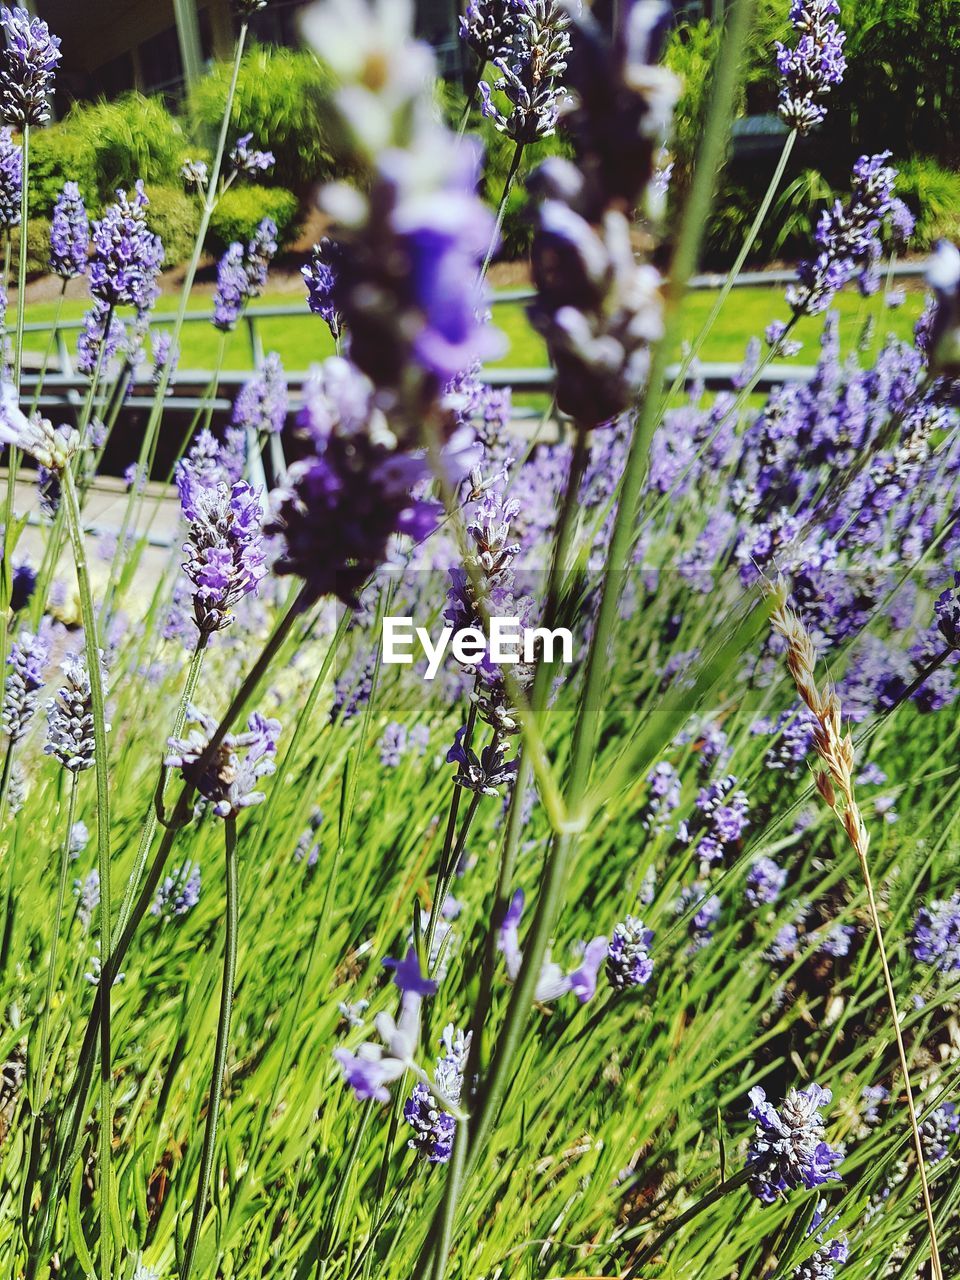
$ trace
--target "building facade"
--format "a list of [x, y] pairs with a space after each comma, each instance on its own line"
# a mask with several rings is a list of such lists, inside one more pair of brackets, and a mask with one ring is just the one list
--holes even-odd
[[[62, 62], [58, 82], [57, 112], [63, 112], [72, 100], [88, 100], [132, 89], [175, 97], [214, 59], [231, 57], [237, 24], [231, 0], [26, 0], [27, 7], [45, 19], [62, 41]], [[457, 74], [459, 53], [456, 31], [457, 0], [417, 0], [418, 33], [435, 45], [446, 74]], [[296, 45], [299, 13], [309, 0], [272, 0], [265, 10], [255, 16], [251, 24], [253, 36], [260, 41]]]

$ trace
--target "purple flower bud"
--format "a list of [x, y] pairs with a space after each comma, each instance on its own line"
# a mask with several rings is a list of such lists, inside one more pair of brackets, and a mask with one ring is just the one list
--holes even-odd
[[650, 953], [654, 936], [653, 932], [645, 927], [641, 919], [628, 915], [625, 920], [615, 926], [609, 945], [606, 961], [606, 972], [608, 979], [615, 990], [622, 991], [648, 983], [653, 973], [654, 965]]
[[66, 280], [82, 275], [86, 269], [90, 240], [89, 222], [84, 202], [78, 185], [74, 182], [66, 182], [55, 204], [51, 225], [50, 243], [51, 249], [49, 265], [52, 272]]
[[276, 224], [269, 218], [264, 218], [253, 238], [245, 248], [239, 241], [231, 244], [221, 260], [218, 268], [217, 289], [215, 295], [214, 326], [224, 332], [233, 330], [247, 302], [261, 295], [266, 283], [269, 266], [278, 249]]
[[181, 866], [176, 866], [160, 885], [151, 908], [151, 913], [167, 922], [187, 915], [199, 901], [201, 890], [201, 876], [199, 866], [195, 863], [188, 861]]
[[13, 743], [23, 737], [39, 706], [39, 696], [45, 682], [45, 671], [50, 658], [50, 640], [48, 628], [42, 627], [38, 633], [22, 632], [17, 640], [11, 644], [7, 659], [9, 670], [5, 680], [2, 713], [2, 728]]
[[20, 225], [22, 193], [22, 148], [13, 141], [11, 128], [0, 128], [0, 230], [8, 231]]
[[230, 163], [237, 172], [248, 176], [255, 177], [272, 169], [275, 163], [275, 157], [273, 153], [268, 151], [262, 151], [249, 147], [253, 137], [253, 133], [247, 133], [238, 139], [230, 155]]
[[338, 258], [339, 254], [337, 243], [324, 237], [313, 249], [310, 263], [302, 268], [302, 275], [307, 287], [309, 308], [326, 322], [335, 341], [339, 339], [342, 329], [342, 318], [334, 301]]
[[282, 364], [279, 355], [271, 353], [265, 359], [259, 370], [244, 385], [236, 399], [233, 410], [233, 425], [257, 434], [280, 434], [285, 424], [289, 406], [289, 394]]
[[164, 251], [160, 238], [150, 231], [146, 222], [146, 210], [149, 204], [142, 182], [138, 181], [132, 199], [125, 191], [117, 191], [117, 201], [108, 207], [102, 218], [94, 222], [92, 235], [93, 253], [90, 268], [90, 289], [92, 296], [106, 307], [132, 306], [141, 314], [148, 312], [153, 306], [159, 294], [157, 279], [164, 260]]
[[790, 20], [798, 34], [796, 45], [790, 48], [778, 41], [776, 45], [777, 68], [782, 80], [780, 91], [780, 115], [789, 127], [804, 135], [824, 120], [826, 111], [819, 101], [835, 86], [841, 83], [846, 67], [843, 49], [846, 35], [832, 19], [840, 13], [837, 0], [794, 0], [791, 7]]
[[200, 795], [211, 802], [214, 814], [222, 818], [235, 818], [243, 809], [264, 801], [264, 793], [256, 789], [258, 780], [275, 772], [275, 757], [280, 728], [279, 722], [255, 712], [249, 717], [247, 732], [227, 735], [209, 762], [204, 761], [217, 722], [194, 707], [188, 710], [188, 723], [194, 726], [185, 739], [169, 739], [165, 766], [180, 769], [185, 780], [193, 785]]
[[820, 1108], [830, 1103], [832, 1094], [815, 1083], [803, 1090], [791, 1089], [778, 1110], [767, 1101], [765, 1091], [758, 1086], [749, 1092], [751, 1104], [750, 1117], [756, 1121], [755, 1134], [748, 1153], [748, 1165], [751, 1169], [750, 1185], [754, 1195], [764, 1203], [773, 1203], [788, 1191], [800, 1188], [813, 1188], [840, 1177], [835, 1167], [843, 1158], [843, 1148], [832, 1148], [827, 1142]]
[[50, 113], [50, 101], [54, 88], [54, 75], [61, 58], [59, 38], [51, 34], [45, 21], [32, 16], [26, 9], [2, 7], [0, 17], [4, 46], [0, 50], [0, 120], [18, 128], [46, 123]]
[[48, 731], [44, 751], [57, 759], [63, 767], [75, 773], [92, 768], [95, 762], [95, 738], [90, 679], [85, 658], [81, 655], [69, 655], [60, 666], [65, 676], [56, 697], [47, 702]]

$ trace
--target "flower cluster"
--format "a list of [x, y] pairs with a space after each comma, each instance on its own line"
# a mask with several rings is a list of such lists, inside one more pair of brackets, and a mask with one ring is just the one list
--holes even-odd
[[826, 111], [820, 100], [828, 94], [831, 88], [841, 83], [846, 69], [846, 62], [843, 52], [845, 33], [833, 19], [841, 14], [837, 0], [793, 0], [790, 11], [790, 20], [799, 38], [791, 48], [778, 41], [776, 47], [777, 68], [781, 79], [779, 114], [789, 127], [804, 135], [824, 120]]
[[86, 268], [90, 242], [90, 229], [86, 208], [78, 185], [74, 182], [66, 182], [56, 201], [51, 223], [49, 267], [52, 272], [66, 281], [82, 275]]
[[605, 972], [612, 987], [618, 992], [648, 983], [652, 976], [654, 965], [650, 954], [654, 936], [653, 932], [645, 927], [642, 920], [629, 915], [615, 926], [610, 940], [605, 963]]
[[233, 425], [251, 431], [256, 435], [280, 433], [284, 427], [289, 407], [289, 393], [282, 363], [278, 354], [272, 353], [265, 358], [261, 367], [244, 385], [236, 399], [233, 410]]
[[[403, 1115], [414, 1132], [407, 1145], [430, 1163], [447, 1163], [452, 1153], [456, 1124], [456, 1118], [438, 1102], [427, 1083], [418, 1081], [404, 1106]], [[448, 1023], [441, 1036], [441, 1054], [434, 1073], [435, 1086], [442, 1097], [458, 1104], [461, 1099], [463, 1076], [472, 1037]]]
[[181, 866], [174, 867], [172, 873], [164, 878], [158, 889], [151, 907], [151, 914], [165, 921], [171, 921], [187, 915], [199, 902], [201, 890], [201, 875], [199, 865], [188, 860]]
[[764, 1203], [772, 1203], [791, 1190], [802, 1187], [813, 1188], [840, 1177], [835, 1167], [843, 1159], [843, 1150], [828, 1145], [820, 1108], [831, 1102], [831, 1092], [814, 1083], [802, 1090], [790, 1089], [779, 1109], [768, 1102], [764, 1090], [758, 1086], [750, 1090], [750, 1116], [756, 1123], [755, 1133], [748, 1152], [748, 1166], [751, 1171], [750, 1186], [754, 1195]]
[[36, 634], [24, 630], [12, 645], [6, 659], [9, 670], [4, 683], [2, 714], [2, 728], [12, 743], [24, 736], [39, 706], [39, 696], [45, 682], [45, 672], [50, 659], [51, 642], [48, 630], [43, 627]]
[[302, 268], [301, 272], [307, 287], [308, 303], [311, 312], [318, 315], [325, 321], [335, 341], [339, 340], [342, 330], [342, 319], [334, 299], [338, 257], [337, 244], [324, 236], [313, 248], [310, 262]]
[[784, 889], [787, 879], [787, 871], [768, 856], [760, 855], [753, 862], [747, 874], [745, 896], [749, 905], [754, 908], [775, 903]]
[[459, 19], [459, 30], [461, 38], [476, 56], [481, 72], [487, 64], [506, 60], [523, 41], [524, 31], [521, 19], [527, 10], [528, 0], [468, 0], [465, 12]]
[[271, 170], [275, 164], [275, 157], [273, 152], [260, 150], [249, 146], [253, 138], [252, 132], [239, 137], [229, 156], [231, 165], [236, 172], [252, 177], [256, 177]]
[[697, 850], [702, 863], [708, 866], [722, 861], [734, 852], [749, 824], [749, 802], [745, 792], [737, 788], [737, 780], [732, 774], [709, 783], [700, 790], [696, 799], [694, 816], [678, 825], [678, 838], [681, 843], [697, 841]]
[[706, 884], [699, 880], [683, 888], [674, 908], [677, 915], [687, 916], [687, 931], [690, 938], [688, 952], [692, 955], [708, 946], [713, 938], [713, 933], [721, 913], [721, 902], [716, 894], [708, 894]]
[[219, 263], [214, 304], [214, 326], [224, 333], [234, 329], [247, 302], [260, 296], [265, 286], [270, 263], [277, 252], [277, 227], [271, 218], [264, 218], [247, 246], [237, 241], [231, 244]]
[[[67, 657], [61, 665], [63, 680], [55, 698], [47, 702], [48, 731], [44, 751], [57, 759], [63, 767], [75, 773], [92, 768], [95, 762], [95, 738], [90, 679], [85, 657], [73, 654]], [[109, 731], [109, 724], [104, 727]]]
[[116, 202], [108, 206], [102, 218], [92, 223], [92, 255], [89, 274], [90, 293], [106, 309], [132, 305], [141, 316], [151, 309], [159, 293], [157, 279], [164, 260], [164, 251], [160, 238], [149, 230], [145, 216], [149, 203], [142, 182], [138, 181], [132, 197], [123, 191], [118, 191]]
[[[516, 12], [510, 25], [511, 45], [494, 55], [493, 64], [500, 74], [492, 86], [485, 81], [479, 83], [482, 114], [493, 120], [497, 129], [511, 138], [520, 146], [553, 135], [565, 98], [562, 80], [571, 46], [569, 33], [570, 19], [567, 8], [556, 0], [528, 0]], [[509, 114], [505, 114], [499, 109], [493, 96], [494, 92], [505, 94], [510, 104]]]
[[920, 1131], [925, 1160], [930, 1164], [935, 1164], [944, 1159], [948, 1152], [951, 1139], [960, 1131], [960, 1116], [954, 1103], [946, 1102], [937, 1107], [921, 1122]]
[[837, 1267], [843, 1265], [848, 1260], [849, 1246], [845, 1236], [825, 1240], [827, 1229], [836, 1221], [836, 1217], [825, 1223], [824, 1219], [827, 1211], [827, 1201], [820, 1200], [816, 1209], [808, 1231], [808, 1236], [816, 1234], [818, 1247], [812, 1255], [794, 1269], [794, 1275], [800, 1280], [835, 1280]]
[[[853, 168], [851, 196], [845, 205], [838, 200], [821, 214], [815, 234], [818, 253], [815, 258], [802, 261], [797, 268], [798, 282], [787, 289], [787, 301], [797, 316], [818, 314], [826, 310], [836, 292], [857, 276], [863, 293], [875, 292], [877, 285], [877, 267], [882, 249], [880, 235], [885, 217], [900, 219], [909, 216], [901, 202], [893, 194], [896, 171], [886, 163], [891, 153], [859, 157]], [[913, 222], [903, 228], [908, 236]]]
[[226, 735], [212, 754], [209, 747], [217, 726], [216, 720], [191, 706], [187, 712], [188, 722], [193, 726], [185, 739], [169, 738], [165, 766], [180, 769], [184, 779], [211, 803], [214, 814], [222, 819], [235, 819], [243, 809], [262, 802], [266, 796], [257, 787], [258, 780], [275, 772], [275, 757], [280, 728], [280, 723], [255, 711], [249, 718], [247, 732]]
[[[599, 971], [608, 955], [608, 939], [599, 935], [584, 945], [581, 963], [569, 973], [565, 973], [559, 964], [548, 957], [544, 960], [535, 990], [535, 1000], [539, 1003], [548, 1003], [567, 993], [573, 993], [580, 1003], [586, 1003], [595, 995]], [[517, 981], [524, 957], [519, 942], [519, 925], [522, 918], [525, 900], [524, 891], [517, 889], [513, 895], [498, 930], [498, 949], [503, 953], [508, 977], [511, 982]]]
[[933, 901], [919, 909], [914, 922], [912, 934], [912, 950], [915, 960], [933, 966], [942, 973], [954, 973], [960, 970], [960, 892], [949, 899]]
[[21, 128], [43, 124], [49, 119], [50, 103], [54, 88], [54, 75], [61, 58], [59, 38], [51, 34], [45, 21], [32, 16], [24, 7], [4, 8], [0, 9], [0, 25], [3, 41], [0, 51], [0, 121]]
[[14, 142], [11, 129], [3, 126], [0, 130], [0, 229], [6, 232], [19, 225], [21, 216], [22, 180], [22, 151], [20, 146]]

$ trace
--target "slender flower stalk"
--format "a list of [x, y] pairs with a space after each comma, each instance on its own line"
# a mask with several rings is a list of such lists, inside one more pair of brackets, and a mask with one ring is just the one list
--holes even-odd
[[192, 1273], [204, 1215], [211, 1174], [213, 1169], [220, 1104], [228, 1050], [237, 960], [238, 908], [236, 848], [237, 837], [235, 816], [229, 816], [224, 823], [226, 883], [226, 900], [223, 974], [211, 1086], [208, 1100], [201, 1161], [194, 1201], [191, 1224], [180, 1272], [180, 1280], [188, 1280]]
[[785, 643], [787, 667], [801, 698], [815, 719], [814, 748], [823, 768], [815, 777], [818, 792], [837, 816], [857, 857], [866, 892], [873, 930], [880, 958], [892, 1026], [905, 1087], [908, 1115], [915, 1148], [923, 1202], [929, 1233], [934, 1280], [943, 1280], [936, 1226], [927, 1178], [924, 1148], [910, 1078], [910, 1072], [868, 859], [869, 835], [856, 797], [854, 781], [855, 755], [852, 737], [842, 731], [842, 711], [839, 697], [828, 685], [818, 686], [815, 672], [816, 652], [811, 638], [798, 614], [788, 606], [786, 588], [779, 584], [773, 591], [772, 628]]

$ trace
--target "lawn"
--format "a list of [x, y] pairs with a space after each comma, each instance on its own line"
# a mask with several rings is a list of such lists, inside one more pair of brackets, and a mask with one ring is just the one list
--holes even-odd
[[[740, 361], [750, 337], [761, 335], [773, 316], [787, 317], [789, 312], [775, 287], [741, 287], [730, 297], [701, 354], [704, 361]], [[887, 309], [882, 296], [865, 300], [853, 291], [839, 296], [835, 305], [840, 317], [842, 347], [846, 352], [855, 346], [872, 316], [875, 340], [889, 332], [908, 342], [923, 305], [923, 292], [909, 292], [902, 308]], [[324, 325], [310, 314], [257, 319], [256, 328], [265, 351], [278, 351], [287, 370], [303, 371], [332, 353], [333, 345]], [[544, 345], [527, 322], [522, 303], [510, 301], [494, 306], [494, 319], [507, 338], [509, 348], [496, 364], [513, 369], [539, 367], [545, 363]], [[209, 323], [188, 323], [184, 334], [182, 367], [193, 370], [214, 368], [222, 336]], [[693, 341], [710, 311], [716, 296], [714, 292], [700, 291], [690, 294], [685, 304], [685, 340]], [[226, 339], [224, 367], [240, 371], [251, 364], [251, 344], [248, 326], [243, 323]], [[806, 318], [796, 328], [797, 337], [805, 343], [799, 361], [813, 363], [818, 331], [817, 318]], [[298, 296], [279, 292], [266, 295], [250, 315], [271, 307], [296, 305]], [[55, 303], [42, 303], [29, 306], [27, 321], [53, 323], [57, 308]], [[70, 299], [62, 308], [63, 319], [77, 321], [84, 315], [85, 303]], [[208, 294], [196, 297], [190, 314], [209, 315], [213, 309]], [[33, 351], [43, 351], [43, 338], [32, 333], [28, 345]], [[158, 309], [159, 314], [169, 314], [175, 302], [165, 298]], [[75, 344], [77, 331], [71, 332], [71, 345]]]

